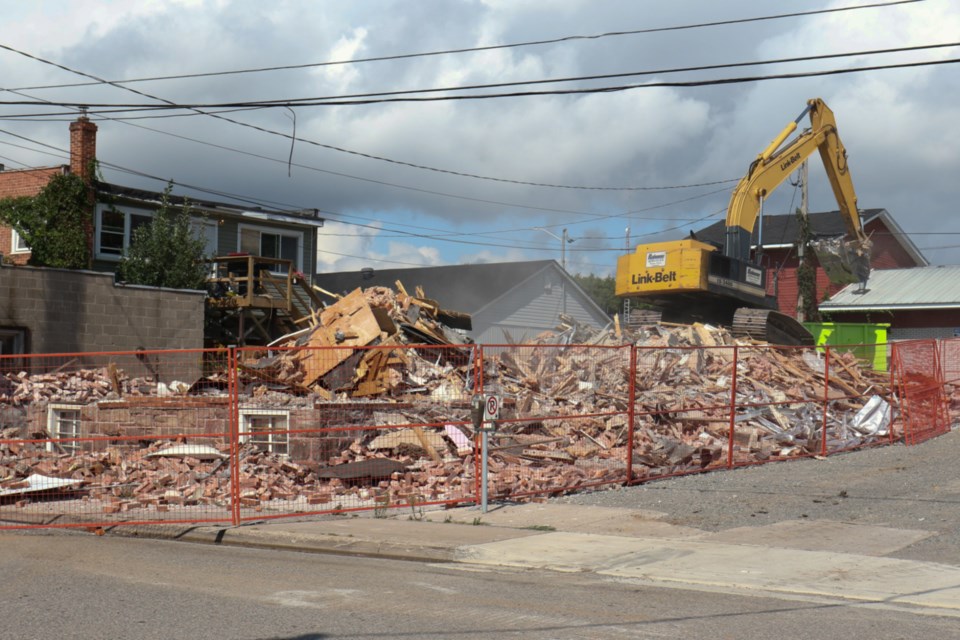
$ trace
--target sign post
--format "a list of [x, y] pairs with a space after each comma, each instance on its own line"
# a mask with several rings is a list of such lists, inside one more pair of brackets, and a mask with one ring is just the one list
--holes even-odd
[[[501, 402], [501, 397], [496, 395], [487, 395], [482, 397], [474, 396], [474, 422], [481, 434], [481, 511], [484, 515], [488, 509], [488, 458], [489, 434], [496, 430], [496, 421], [499, 417]], [[477, 420], [479, 413], [478, 400], [482, 400], [482, 419], [477, 426]]]

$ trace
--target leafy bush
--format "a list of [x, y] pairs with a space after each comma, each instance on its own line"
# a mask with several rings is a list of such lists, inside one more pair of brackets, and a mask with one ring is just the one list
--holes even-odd
[[206, 267], [203, 261], [205, 246], [204, 240], [191, 222], [192, 209], [186, 200], [180, 208], [174, 207], [168, 199], [173, 185], [168, 185], [163, 194], [160, 207], [156, 212], [151, 222], [134, 230], [129, 248], [119, 264], [118, 273], [120, 279], [130, 284], [185, 289], [203, 289], [206, 278]]

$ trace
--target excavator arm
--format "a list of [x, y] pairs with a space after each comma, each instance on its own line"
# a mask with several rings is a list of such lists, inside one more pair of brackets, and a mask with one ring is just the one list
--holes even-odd
[[[846, 151], [839, 137], [833, 113], [820, 98], [809, 100], [806, 109], [776, 137], [751, 165], [748, 172], [733, 191], [727, 215], [724, 254], [729, 257], [745, 261], [749, 260], [752, 233], [761, 209], [763, 199], [789, 177], [799, 164], [815, 152], [819, 152], [848, 233], [857, 251], [869, 252], [870, 242], [862, 229], [854, 188], [847, 164]], [[781, 148], [788, 137], [796, 130], [799, 123], [809, 113], [812, 127]]]

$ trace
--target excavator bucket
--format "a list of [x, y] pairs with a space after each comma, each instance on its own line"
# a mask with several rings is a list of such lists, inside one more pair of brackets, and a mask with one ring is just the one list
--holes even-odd
[[815, 240], [810, 242], [819, 262], [831, 282], [837, 284], [866, 283], [870, 273], [870, 256], [869, 245], [855, 241], [845, 241], [842, 236]]

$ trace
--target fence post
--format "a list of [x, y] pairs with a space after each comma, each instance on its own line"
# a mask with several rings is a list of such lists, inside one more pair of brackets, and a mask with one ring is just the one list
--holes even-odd
[[824, 385], [823, 408], [821, 443], [821, 456], [827, 456], [827, 427], [828, 415], [829, 393], [829, 381], [831, 354], [831, 349], [829, 343], [825, 347], [824, 370]]
[[237, 373], [238, 369], [238, 358], [235, 346], [230, 346], [228, 350], [228, 373], [230, 445], [231, 489], [230, 493], [231, 509], [231, 518], [233, 526], [238, 526], [241, 521], [240, 505], [239, 440], [239, 386]]
[[[481, 434], [477, 431], [474, 435], [474, 450], [477, 454], [474, 458], [474, 465], [475, 485], [474, 500], [477, 505], [481, 503], [482, 481], [482, 456], [486, 453], [482, 449]], [[482, 396], [484, 392], [484, 373], [485, 369], [484, 354], [484, 349], [482, 345], [473, 345], [476, 351], [475, 362], [475, 393]]]
[[736, 406], [737, 383], [738, 377], [738, 363], [739, 345], [734, 344], [733, 352], [730, 408], [728, 446], [727, 459], [727, 469], [733, 468], [733, 461], [735, 430]]
[[630, 359], [628, 389], [628, 427], [627, 431], [628, 437], [626, 452], [626, 481], [627, 485], [631, 484], [633, 480], [633, 453], [635, 429], [635, 410], [636, 386], [635, 388], [636, 374], [637, 350], [636, 345], [630, 344]]
[[894, 430], [896, 420], [900, 420], [902, 424], [902, 429], [905, 441], [906, 428], [902, 411], [895, 411], [895, 401], [899, 396], [896, 389], [897, 349], [895, 344], [888, 344], [889, 354], [888, 364], [890, 372], [890, 384], [889, 389], [890, 393], [889, 400], [891, 416], [891, 420], [889, 430], [889, 440], [892, 445], [895, 441], [894, 434]]

